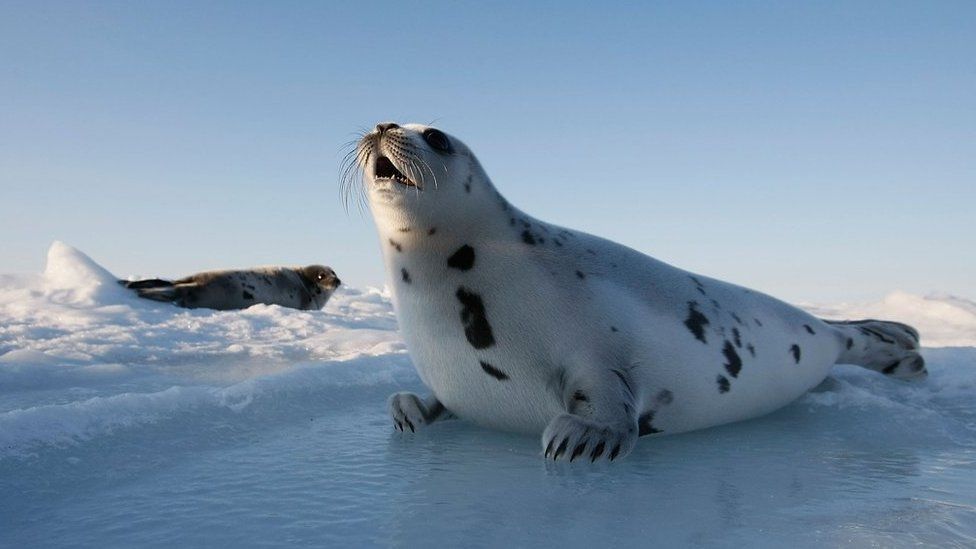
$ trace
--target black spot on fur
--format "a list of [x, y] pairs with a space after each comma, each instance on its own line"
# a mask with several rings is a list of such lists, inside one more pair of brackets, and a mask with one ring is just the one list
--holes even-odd
[[725, 340], [723, 348], [723, 354], [727, 362], [724, 365], [727, 372], [734, 378], [736, 378], [741, 370], [742, 364], [741, 359], [732, 344], [727, 340]]
[[397, 252], [402, 252], [402, 246], [399, 242], [392, 240], [394, 239], [389, 239], [389, 242], [391, 246], [395, 248]]
[[557, 238], [552, 241], [557, 245], [555, 246], [562, 247], [563, 245], [563, 243]]
[[714, 307], [717, 309], [721, 309], [721, 306], [718, 301], [714, 299], [710, 299], [710, 301], [713, 307]]
[[735, 313], [731, 313], [732, 318], [736, 321], [737, 324], [742, 325], [744, 324], [740, 317]]
[[521, 234], [522, 240], [525, 243], [531, 245], [535, 245], [536, 241], [532, 234], [528, 230], [524, 230]]
[[657, 403], [663, 405], [667, 405], [673, 402], [674, 397], [672, 392], [668, 390], [662, 390], [655, 396]]
[[475, 260], [475, 255], [474, 250], [471, 246], [464, 244], [448, 258], [447, 263], [449, 267], [465, 271], [472, 268]]
[[685, 325], [694, 336], [697, 339], [703, 343], [707, 344], [704, 328], [706, 326], [710, 323], [707, 317], [697, 309], [698, 303], [693, 301], [688, 303], [689, 307], [688, 317], [684, 322]]
[[754, 321], [758, 327], [763, 327], [763, 326], [762, 322], [757, 318], [754, 318]]
[[655, 415], [654, 411], [649, 411], [642, 415], [641, 415], [638, 421], [639, 429], [638, 437], [662, 432], [661, 430], [654, 427], [652, 423]]
[[487, 319], [483, 302], [480, 295], [460, 286], [455, 295], [462, 305], [460, 315], [466, 337], [471, 345], [477, 349], [483, 349], [492, 346], [495, 342], [490, 324]]
[[808, 325], [804, 324], [803, 326], [804, 328], [809, 334], [814, 335], [817, 333]]
[[510, 218], [510, 226], [514, 226], [516, 225], [516, 221], [514, 217], [512, 218]]
[[490, 364], [483, 361], [480, 361], [481, 368], [487, 373], [491, 376], [499, 380], [505, 380], [510, 379], [508, 375], [500, 370], [494, 367]]
[[718, 375], [717, 380], [718, 388], [720, 393], [725, 393], [729, 392], [731, 386], [730, 382], [726, 377], [722, 375]]
[[754, 346], [750, 342], [746, 347], [751, 356], [754, 357], [756, 356], [756, 351]]
[[610, 328], [611, 332], [613, 332], [615, 333], [619, 331], [615, 326], [611, 326]]
[[427, 231], [428, 236], [432, 236], [433, 235], [437, 232], [437, 228], [436, 227], [432, 227]]
[[243, 299], [248, 300], [252, 300], [254, 299], [254, 295], [247, 291], [248, 290], [243, 290], [242, 295]]
[[848, 337], [847, 340], [846, 345], [846, 349], [850, 350], [853, 346], [854, 342], [852, 338]]
[[401, 268], [401, 277], [403, 281], [404, 282], [408, 284], [411, 283], [411, 279], [410, 275], [406, 269], [405, 268]]
[[793, 344], [790, 348], [790, 352], [793, 356], [796, 363], [799, 364], [801, 357], [801, 349], [798, 344]]
[[733, 339], [736, 347], [741, 349], [742, 347], [741, 339], [741, 335], [738, 329], [736, 328], [732, 328]]
[[574, 392], [573, 396], [573, 400], [578, 401], [584, 402], [588, 402], [590, 400], [589, 399], [586, 394], [581, 391], [578, 390]]
[[585, 278], [585, 274], [582, 272], [578, 270], [575, 271], [576, 276], [580, 279], [584, 279]]
[[596, 252], [593, 250], [588, 248], [587, 247], [586, 252], [592, 255], [596, 255]]

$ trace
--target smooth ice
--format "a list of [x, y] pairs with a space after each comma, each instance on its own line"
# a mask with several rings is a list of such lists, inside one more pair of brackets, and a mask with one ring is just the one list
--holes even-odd
[[918, 325], [931, 375], [921, 383], [901, 383], [859, 368], [842, 366], [818, 389], [778, 412], [759, 419], [681, 435], [642, 440], [628, 458], [612, 465], [544, 462], [537, 439], [489, 431], [458, 421], [441, 423], [413, 436], [393, 431], [384, 402], [393, 390], [423, 390], [399, 339], [387, 297], [379, 290], [342, 289], [321, 313], [262, 306], [235, 312], [193, 311], [137, 300], [116, 286], [113, 276], [79, 252], [55, 243], [43, 275], [0, 275], [0, 547], [255, 546], [259, 545], [372, 546], [436, 544], [446, 546], [749, 546], [976, 546], [976, 305], [962, 298], [895, 293], [875, 304], [808, 307], [822, 315], [892, 317]]

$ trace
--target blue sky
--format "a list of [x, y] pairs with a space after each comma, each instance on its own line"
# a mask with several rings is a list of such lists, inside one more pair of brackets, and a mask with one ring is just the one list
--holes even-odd
[[614, 239], [673, 264], [799, 301], [874, 299], [893, 289], [976, 295], [976, 2], [759, 2], [523, 3], [131, 2], [3, 2], [0, 16], [0, 272], [39, 272], [48, 243], [58, 238], [78, 247], [118, 275], [179, 275], [210, 268], [299, 263], [329, 263], [349, 285], [377, 285], [384, 280], [378, 244], [369, 216], [343, 210], [337, 187], [339, 161], [354, 132], [384, 120], [431, 122], [460, 137], [476, 152], [495, 183], [511, 201], [537, 217]]

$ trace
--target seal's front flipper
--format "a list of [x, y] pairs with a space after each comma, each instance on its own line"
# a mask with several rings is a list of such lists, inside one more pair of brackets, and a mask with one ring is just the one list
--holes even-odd
[[571, 414], [562, 414], [551, 421], [543, 434], [544, 456], [553, 460], [566, 459], [573, 461], [579, 459], [594, 462], [599, 459], [607, 459], [611, 461], [626, 456], [633, 448], [637, 440], [636, 427], [625, 427], [594, 422]]
[[572, 461], [585, 459], [594, 462], [599, 459], [613, 461], [630, 453], [638, 437], [637, 398], [633, 389], [634, 385], [628, 373], [621, 369], [612, 369], [599, 379], [565, 380], [561, 388], [567, 412], [556, 417], [549, 423], [542, 436], [544, 456], [553, 460], [566, 459]]
[[401, 432], [406, 431], [415, 432], [424, 426], [437, 421], [452, 419], [456, 417], [447, 410], [435, 397], [431, 396], [425, 401], [415, 393], [400, 392], [392, 395], [389, 399], [389, 410], [395, 426]]

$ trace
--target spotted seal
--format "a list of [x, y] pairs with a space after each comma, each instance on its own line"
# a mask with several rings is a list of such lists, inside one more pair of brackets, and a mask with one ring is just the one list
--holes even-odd
[[174, 281], [159, 279], [147, 279], [131, 281], [118, 281], [124, 286], [135, 291], [139, 297], [165, 302], [171, 302], [181, 307], [226, 310], [243, 309], [256, 304], [273, 304], [301, 310], [321, 310], [341, 282], [331, 268], [319, 265], [311, 265], [303, 267], [290, 267], [272, 266], [241, 270], [220, 270], [197, 273]]
[[395, 394], [388, 401], [396, 429], [410, 432], [441, 419], [456, 416], [487, 427], [541, 435], [542, 453], [551, 459], [615, 460], [631, 452], [639, 436], [684, 432], [759, 416], [784, 406], [824, 380], [834, 363], [856, 364], [899, 379], [925, 375], [917, 331], [904, 324], [874, 320], [835, 322], [822, 320], [768, 295], [677, 268], [617, 243], [538, 220], [513, 206], [497, 191], [471, 150], [456, 138], [427, 125], [383, 123], [361, 138], [350, 157], [344, 174], [362, 174], [365, 193], [379, 236], [400, 329], [414, 365], [431, 395]]

